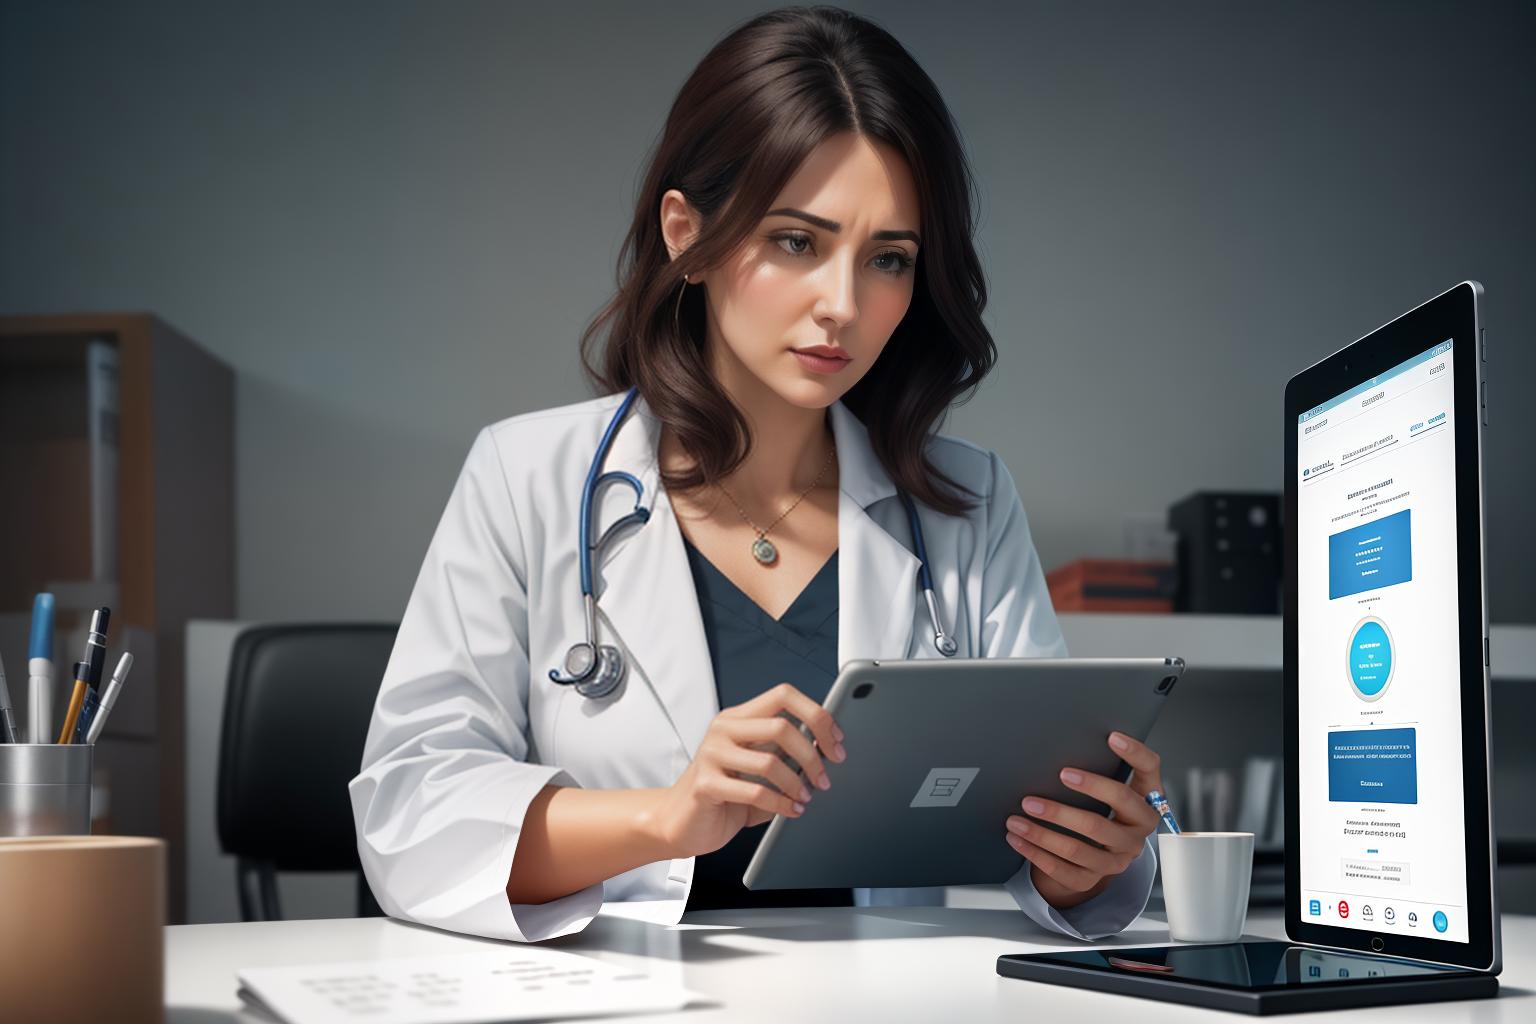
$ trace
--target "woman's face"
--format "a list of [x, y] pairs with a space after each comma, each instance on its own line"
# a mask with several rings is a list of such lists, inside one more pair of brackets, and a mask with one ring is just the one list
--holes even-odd
[[[911, 304], [920, 219], [917, 190], [903, 156], [886, 145], [848, 132], [829, 139], [812, 152], [771, 205], [769, 213], [727, 263], [701, 275], [706, 294], [708, 355], [715, 375], [732, 395], [749, 401], [765, 390], [803, 408], [824, 408], [845, 394], [872, 366]], [[671, 189], [662, 200], [662, 228], [674, 255], [686, 248], [698, 225], [681, 193]], [[821, 357], [805, 350], [832, 350]]]

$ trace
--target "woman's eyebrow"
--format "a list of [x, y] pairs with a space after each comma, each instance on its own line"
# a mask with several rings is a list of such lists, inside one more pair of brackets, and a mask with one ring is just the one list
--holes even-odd
[[[840, 223], [793, 208], [779, 208], [768, 212], [765, 216], [786, 215], [805, 220], [813, 225], [833, 233], [838, 233], [841, 228]], [[904, 230], [884, 230], [873, 233], [872, 240], [909, 240], [920, 246], [920, 239], [915, 232]]]

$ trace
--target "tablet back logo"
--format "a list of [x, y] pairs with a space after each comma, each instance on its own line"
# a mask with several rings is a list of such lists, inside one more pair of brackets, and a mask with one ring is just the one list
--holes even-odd
[[909, 807], [950, 807], [957, 806], [979, 771], [979, 767], [958, 767], [954, 768], [935, 768], [930, 771], [910, 803]]

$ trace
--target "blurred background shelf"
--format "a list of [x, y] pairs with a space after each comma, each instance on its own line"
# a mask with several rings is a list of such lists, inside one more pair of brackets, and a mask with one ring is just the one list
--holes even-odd
[[[18, 721], [26, 722], [26, 653], [33, 594], [52, 587], [61, 608], [57, 624], [55, 719], [61, 717], [70, 664], [81, 652], [80, 608], [107, 603], [112, 609], [108, 640], [110, 664], [126, 649], [136, 654], [133, 675], [96, 751], [97, 782], [111, 832], [155, 836], [168, 840], [169, 923], [183, 920], [184, 822], [185, 623], [192, 617], [228, 617], [233, 613], [234, 381], [232, 370], [164, 321], [147, 312], [0, 317], [0, 475], [7, 497], [0, 505], [0, 647], [9, 666]], [[88, 381], [102, 355], [116, 356], [116, 415], [93, 416]], [[93, 446], [115, 446], [115, 473], [94, 473]]]

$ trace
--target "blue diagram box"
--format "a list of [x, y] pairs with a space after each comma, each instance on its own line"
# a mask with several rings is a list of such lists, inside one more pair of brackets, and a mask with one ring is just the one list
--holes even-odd
[[1328, 738], [1328, 758], [1329, 800], [1335, 802], [1417, 804], [1416, 769], [1416, 731], [1413, 727], [1367, 730], [1330, 732]]
[[1329, 598], [1335, 599], [1412, 580], [1411, 535], [1411, 509], [1406, 509], [1388, 517], [1329, 536]]

